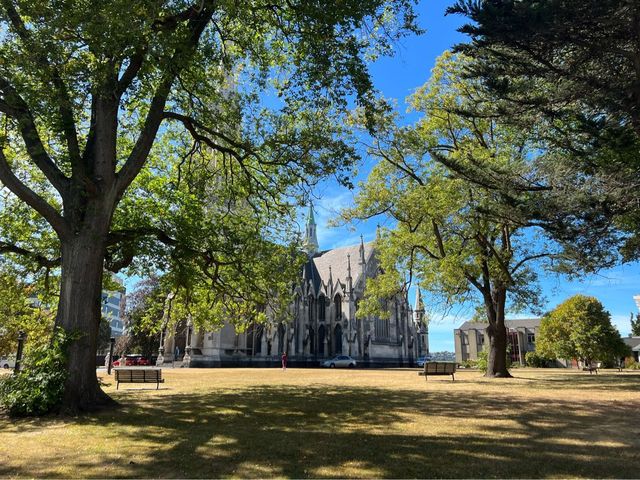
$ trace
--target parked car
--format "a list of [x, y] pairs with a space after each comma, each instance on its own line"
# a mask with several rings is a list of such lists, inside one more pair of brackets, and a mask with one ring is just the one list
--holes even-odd
[[150, 360], [144, 357], [140, 357], [137, 362], [137, 365], [140, 366], [150, 366], [151, 364]]
[[0, 356], [0, 367], [4, 369], [10, 369], [15, 367], [15, 355], [11, 355], [9, 356]]
[[139, 354], [131, 354], [129, 355], [125, 355], [124, 360], [122, 357], [119, 359], [114, 361], [112, 365], [115, 367], [126, 366], [149, 366], [150, 364], [149, 360]]
[[426, 356], [422, 356], [418, 357], [417, 362], [417, 366], [420, 367], [424, 367], [424, 364], [430, 362], [432, 359], [433, 358], [429, 355], [424, 355]]
[[345, 355], [339, 355], [329, 360], [327, 360], [321, 363], [321, 366], [325, 367], [334, 368], [352, 368], [356, 366], [356, 360], [355, 360], [349, 356]]

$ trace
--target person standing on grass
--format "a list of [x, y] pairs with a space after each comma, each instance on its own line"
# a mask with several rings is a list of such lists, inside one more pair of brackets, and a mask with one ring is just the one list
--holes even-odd
[[286, 371], [288, 357], [286, 352], [283, 352], [281, 359], [282, 361], [282, 367], [283, 371]]

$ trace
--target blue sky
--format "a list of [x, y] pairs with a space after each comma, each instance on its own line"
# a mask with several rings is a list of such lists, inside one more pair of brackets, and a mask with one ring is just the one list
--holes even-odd
[[[455, 30], [463, 21], [458, 17], [445, 17], [444, 12], [450, 1], [432, 0], [422, 2], [418, 7], [419, 23], [427, 32], [421, 36], [404, 39], [398, 46], [395, 57], [381, 59], [371, 67], [374, 83], [384, 97], [396, 99], [400, 113], [406, 113], [405, 98], [417, 88], [426, 82], [437, 57], [454, 44], [466, 39]], [[566, 298], [576, 294], [583, 294], [597, 297], [611, 314], [613, 321], [623, 336], [630, 332], [629, 313], [637, 310], [632, 297], [640, 293], [640, 264], [625, 265], [574, 281], [541, 272], [541, 287], [547, 302], [547, 309], [551, 309]], [[325, 249], [358, 243], [361, 233], [367, 241], [374, 239], [376, 223], [387, 224], [383, 218], [376, 219], [350, 226], [337, 228], [327, 228], [327, 222], [336, 216], [338, 211], [352, 203], [355, 192], [339, 186], [334, 182], [324, 182], [315, 191], [315, 208], [320, 248]], [[430, 329], [430, 351], [453, 350], [453, 330], [473, 313], [463, 308], [454, 309], [447, 315], [433, 314]], [[372, 165], [370, 160], [365, 159], [354, 177], [356, 181], [364, 181]], [[524, 311], [511, 318], [531, 316], [531, 312]], [[412, 302], [415, 294], [412, 289], [410, 297]]]

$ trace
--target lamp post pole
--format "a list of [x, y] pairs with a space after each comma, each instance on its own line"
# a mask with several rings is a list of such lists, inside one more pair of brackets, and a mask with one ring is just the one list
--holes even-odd
[[27, 337], [25, 331], [20, 331], [18, 334], [18, 344], [15, 363], [14, 372], [19, 372], [21, 365], [23, 353], [24, 343]]
[[114, 350], [115, 338], [111, 336], [110, 341], [109, 359], [108, 364], [108, 375], [112, 374], [111, 373], [113, 362], [113, 354]]
[[186, 341], [185, 354], [183, 358], [183, 367], [190, 367], [192, 348], [191, 342], [192, 340], [192, 330], [193, 326], [192, 317], [190, 313], [188, 316], [186, 336]]

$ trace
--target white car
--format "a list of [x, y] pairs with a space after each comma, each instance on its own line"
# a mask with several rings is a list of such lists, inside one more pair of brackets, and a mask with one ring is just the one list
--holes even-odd
[[12, 356], [0, 356], [0, 368], [7, 369], [11, 369], [15, 367], [15, 356], [11, 355]]
[[356, 366], [356, 360], [355, 360], [349, 356], [345, 355], [339, 355], [329, 360], [327, 360], [321, 363], [321, 366], [325, 367], [334, 368], [352, 368]]

